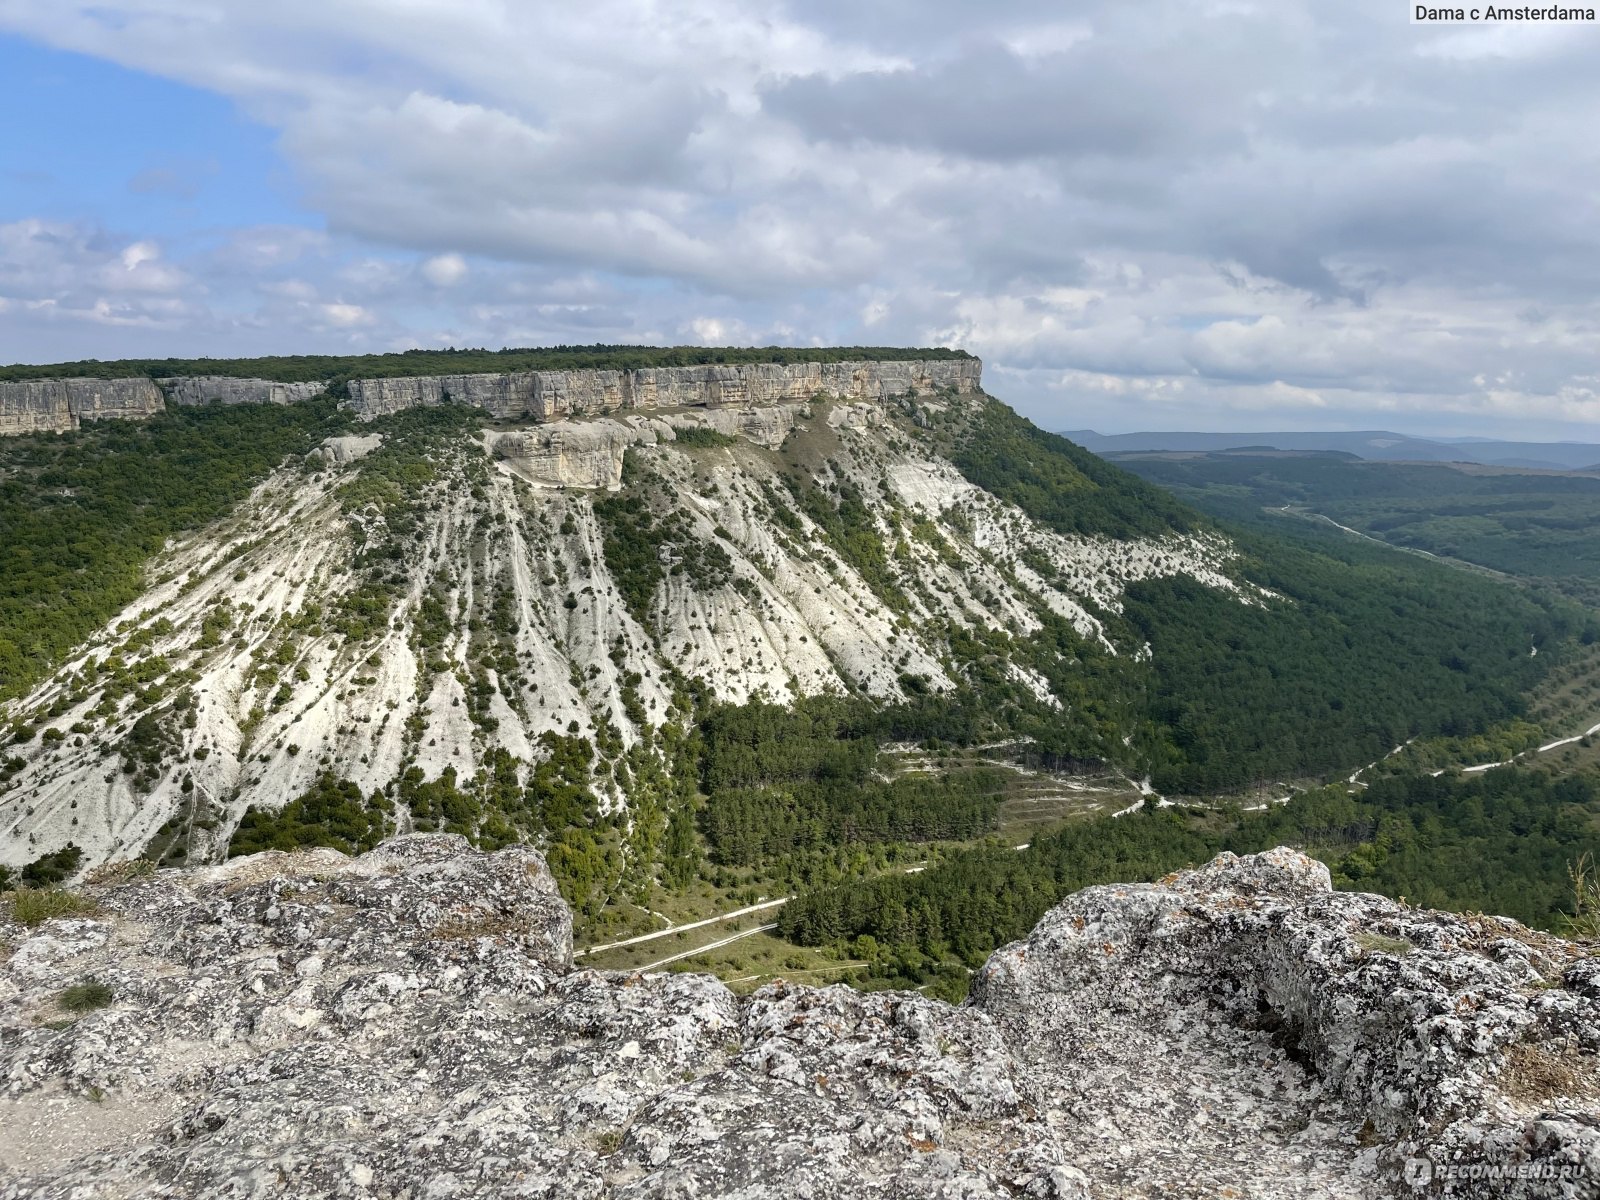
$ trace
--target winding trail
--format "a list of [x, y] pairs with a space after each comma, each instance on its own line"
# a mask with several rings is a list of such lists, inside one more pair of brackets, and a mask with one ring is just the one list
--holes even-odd
[[1359, 776], [1377, 766], [1382, 762], [1399, 753], [1417, 739], [1414, 737], [1397, 746], [1381, 758], [1358, 769], [1348, 777], [1347, 782], [1352, 785], [1368, 786], [1359, 782]]
[[[1543, 745], [1519, 752], [1509, 759], [1469, 766], [1461, 768], [1463, 773], [1481, 773], [1498, 767], [1511, 765], [1527, 756], [1542, 754], [1561, 747], [1579, 742], [1600, 732], [1600, 723], [1596, 723], [1583, 733], [1555, 740]], [[1436, 777], [1444, 772], [1444, 768], [1429, 773]]]
[[714, 942], [687, 950], [649, 964], [631, 969], [640, 972], [649, 972], [678, 961], [726, 946], [734, 942], [757, 933], [767, 932], [777, 928], [776, 922], [754, 927]]
[[[610, 943], [590, 947], [573, 952], [575, 959], [613, 949], [646, 942], [712, 925], [753, 913], [781, 907], [795, 897], [790, 896], [749, 906], [693, 922], [670, 926], [664, 929]], [[696, 953], [711, 947], [705, 946], [691, 952]]]

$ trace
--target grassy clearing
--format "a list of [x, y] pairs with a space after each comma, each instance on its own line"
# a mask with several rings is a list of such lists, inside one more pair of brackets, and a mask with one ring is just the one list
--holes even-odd
[[[1069, 821], [1085, 819], [1124, 809], [1138, 799], [1138, 790], [1119, 774], [1081, 776], [1030, 769], [1004, 759], [1005, 746], [985, 749], [926, 751], [902, 749], [885, 751], [885, 763], [897, 777], [987, 768], [1004, 772], [998, 827], [981, 840], [932, 842], [900, 847], [901, 853], [868, 875], [919, 870], [949, 854], [992, 839], [1012, 847]], [[753, 932], [776, 918], [778, 909], [769, 910], [580, 957], [579, 964], [588, 968], [629, 971], [648, 968], [680, 954], [691, 955], [658, 968], [667, 971], [712, 972], [738, 990], [748, 990], [774, 978], [824, 984], [852, 979], [866, 963], [833, 953], [795, 946], [768, 932]], [[786, 889], [753, 869], [718, 867], [719, 884], [700, 877], [682, 891], [653, 887], [647, 896], [609, 902], [599, 921], [579, 920], [574, 932], [577, 949], [620, 941], [708, 919], [782, 896]], [[737, 934], [747, 934], [723, 947], [709, 948]]]
[[1574, 645], [1566, 659], [1553, 669], [1535, 690], [1530, 699], [1529, 718], [1551, 732], [1552, 737], [1568, 735], [1580, 731], [1572, 726], [1585, 728], [1600, 720], [1600, 641], [1588, 646]]
[[[1019, 844], [1040, 832], [1068, 820], [1092, 817], [1123, 809], [1139, 798], [1138, 789], [1117, 773], [1078, 775], [1032, 769], [981, 750], [951, 750], [934, 753], [918, 750], [887, 751], [883, 756], [898, 774], [937, 773], [985, 768], [1006, 773], [995, 835], [1008, 844]], [[932, 844], [947, 847], [976, 844], [972, 842]]]
[[577, 948], [617, 941], [713, 917], [757, 902], [753, 897], [770, 898], [771, 887], [755, 883], [752, 872], [737, 872], [738, 883], [720, 888], [704, 878], [697, 878], [686, 888], [674, 892], [655, 883], [641, 903], [614, 897], [607, 905], [598, 920], [580, 918], [575, 921], [574, 940]]
[[[868, 964], [858, 959], [838, 957], [831, 949], [815, 949], [795, 946], [769, 932], [751, 932], [737, 941], [684, 958], [658, 969], [675, 973], [715, 974], [737, 992], [745, 993], [779, 977], [793, 982], [820, 985], [847, 981]], [[583, 964], [609, 970], [636, 970], [695, 947], [720, 941], [743, 929], [749, 931], [766, 922], [758, 915], [672, 937], [606, 952]]]

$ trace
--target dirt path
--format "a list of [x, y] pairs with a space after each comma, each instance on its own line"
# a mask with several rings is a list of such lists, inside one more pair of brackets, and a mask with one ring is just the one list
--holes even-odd
[[573, 952], [575, 959], [609, 950], [651, 941], [679, 933], [691, 931], [750, 914], [780, 907], [794, 897], [784, 897], [779, 899], [749, 906], [693, 922], [672, 926], [659, 930], [610, 943], [590, 947]]

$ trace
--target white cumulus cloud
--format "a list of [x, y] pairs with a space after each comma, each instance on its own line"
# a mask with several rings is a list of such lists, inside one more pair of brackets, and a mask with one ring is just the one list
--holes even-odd
[[421, 272], [425, 280], [436, 287], [445, 288], [454, 287], [465, 281], [469, 273], [469, 268], [463, 257], [457, 254], [443, 254], [428, 259], [421, 265]]

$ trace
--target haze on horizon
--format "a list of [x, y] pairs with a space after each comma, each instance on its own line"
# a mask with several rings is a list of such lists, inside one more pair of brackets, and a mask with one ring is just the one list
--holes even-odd
[[1600, 88], [1595, 25], [1416, 27], [1396, 0], [991, 4], [613, 0], [566, 8], [495, 0], [284, 0], [268, 7], [231, 0], [0, 0], [0, 66], [12, 87], [0, 175], [0, 361], [368, 351], [421, 347], [612, 343], [960, 345], [984, 358], [986, 386], [1049, 429], [1385, 429], [1416, 435], [1600, 441]]

